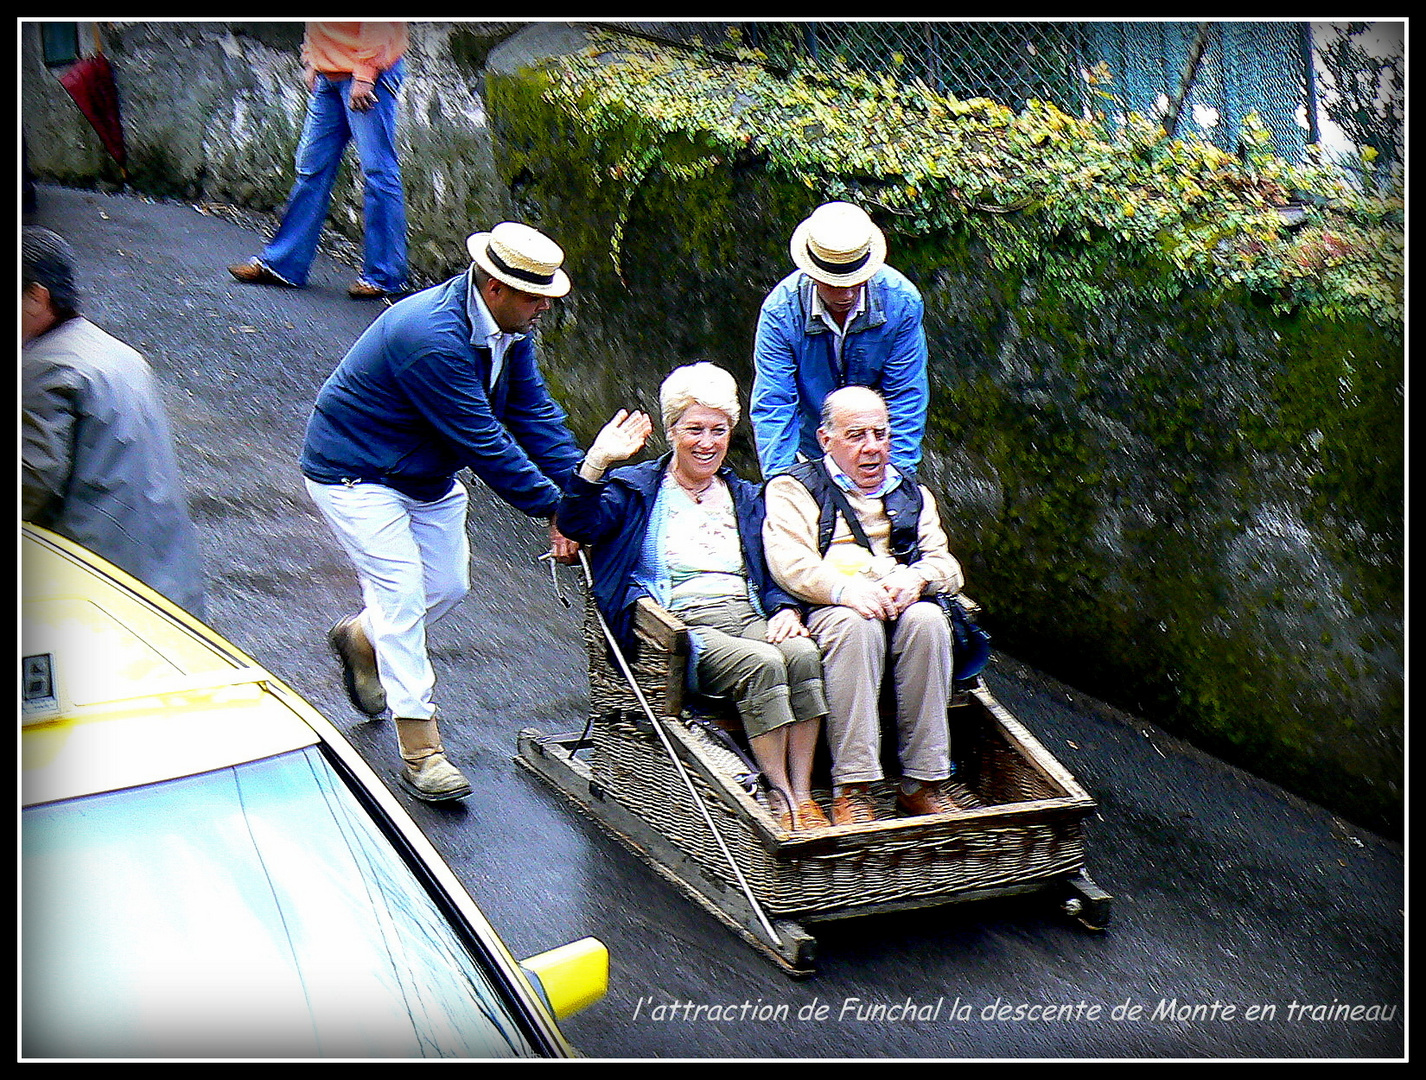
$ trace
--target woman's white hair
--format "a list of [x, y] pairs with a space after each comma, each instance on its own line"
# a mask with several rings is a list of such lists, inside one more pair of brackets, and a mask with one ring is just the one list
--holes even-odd
[[675, 369], [663, 382], [660, 389], [660, 405], [665, 432], [670, 431], [689, 406], [698, 405], [724, 413], [728, 418], [730, 428], [736, 426], [741, 415], [736, 380], [729, 372], [709, 362], [698, 362]]

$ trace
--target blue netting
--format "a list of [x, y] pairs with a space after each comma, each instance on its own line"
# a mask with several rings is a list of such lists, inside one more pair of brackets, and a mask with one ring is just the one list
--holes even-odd
[[[1117, 96], [1119, 116], [1133, 111], [1154, 119], [1163, 116], [1163, 105], [1179, 93], [1186, 62], [1202, 24], [1195, 22], [1055, 22], [910, 20], [899, 22], [846, 21], [750, 23], [619, 23], [624, 28], [710, 50], [724, 44], [754, 45], [778, 68], [840, 63], [855, 69], [888, 73], [903, 81], [920, 80], [936, 90], [965, 99], [984, 95], [1019, 110], [1028, 98], [1047, 100], [1076, 115], [1101, 101], [1089, 95], [1084, 72], [1103, 61], [1113, 81], [1102, 87]], [[1305, 112], [1308, 88], [1309, 25], [1304, 22], [1215, 22], [1180, 114], [1178, 134], [1200, 134], [1229, 152], [1236, 150], [1245, 116], [1255, 110], [1273, 136], [1273, 149], [1288, 159], [1300, 156], [1309, 134], [1297, 117]]]

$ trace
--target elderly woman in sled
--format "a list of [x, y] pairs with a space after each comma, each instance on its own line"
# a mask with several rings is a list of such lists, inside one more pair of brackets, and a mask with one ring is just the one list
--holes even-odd
[[810, 791], [813, 760], [826, 706], [819, 652], [803, 624], [800, 607], [769, 576], [762, 548], [763, 503], [759, 486], [736, 475], [724, 462], [740, 412], [737, 383], [729, 373], [707, 362], [678, 367], [660, 386], [662, 423], [671, 449], [658, 459], [612, 469], [642, 449], [653, 427], [645, 413], [620, 410], [598, 434], [560, 504], [558, 520], [563, 535], [589, 546], [595, 601], [621, 649], [633, 646], [632, 613], [638, 599], [649, 596], [687, 625], [692, 648], [688, 678], [692, 690], [733, 699], [754, 756], [769, 787], [769, 805], [784, 829], [804, 832], [830, 824]]

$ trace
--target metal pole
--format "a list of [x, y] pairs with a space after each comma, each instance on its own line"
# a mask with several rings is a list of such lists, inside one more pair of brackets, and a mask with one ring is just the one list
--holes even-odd
[[[623, 673], [640, 705], [652, 724], [672, 762], [687, 788], [694, 804], [701, 814], [724, 857], [728, 862], [740, 887], [771, 942], [779, 948], [783, 944], [751, 890], [750, 886], [724, 842], [702, 798], [697, 791], [687, 770], [669, 740], [662, 723], [650, 706], [631, 669], [602, 615], [595, 606], [595, 612], [606, 640]], [[586, 575], [586, 587], [592, 587], [592, 575], [585, 552], [581, 549], [579, 556]]]

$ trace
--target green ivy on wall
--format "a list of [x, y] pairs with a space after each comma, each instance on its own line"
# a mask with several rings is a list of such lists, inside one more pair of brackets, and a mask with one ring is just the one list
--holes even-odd
[[[1302, 793], [1376, 824], [1397, 820], [1400, 808], [1404, 333], [1401, 203], [1367, 198], [1326, 168], [1290, 167], [1268, 151], [1264, 132], [1252, 125], [1241, 157], [1192, 140], [1169, 140], [1137, 118], [1118, 131], [1033, 102], [1019, 115], [988, 100], [954, 101], [919, 87], [837, 71], [777, 76], [755, 62], [710, 64], [685, 51], [601, 35], [590, 49], [488, 83], [499, 163], [519, 212], [556, 230], [577, 288], [544, 330], [544, 362], [584, 439], [618, 407], [654, 408], [657, 383], [676, 363], [713, 359], [749, 386], [753, 326], [766, 291], [792, 269], [786, 236], [816, 203], [839, 196], [864, 204], [887, 231], [894, 262], [924, 294], [933, 386], [924, 471], [952, 525], [954, 547], [1005, 651], [1124, 707], [1140, 712]], [[755, 477], [751, 443], [741, 425], [730, 462]]]
[[[746, 64], [705, 63], [695, 54], [605, 33], [582, 53], [551, 62], [547, 100], [580, 116], [584, 136], [596, 146], [629, 148], [608, 169], [607, 179], [625, 197], [654, 170], [691, 177], [723, 164], [750, 158], [829, 197], [846, 197], [891, 220], [901, 236], [953, 232], [969, 225], [992, 238], [991, 258], [1000, 268], [1033, 263], [1091, 306], [1097, 298], [1094, 282], [1079, 271], [1081, 248], [1101, 249], [1121, 259], [1154, 260], [1162, 271], [1150, 299], [1167, 300], [1189, 288], [1243, 286], [1279, 308], [1364, 317], [1389, 328], [1402, 325], [1404, 244], [1401, 200], [1369, 198], [1331, 168], [1290, 164], [1271, 153], [1269, 132], [1249, 116], [1241, 158], [1198, 139], [1166, 139], [1157, 125], [1137, 115], [1111, 133], [1100, 117], [1079, 118], [1032, 99], [1019, 114], [986, 98], [960, 101], [924, 86], [835, 68], [776, 76], [750, 55]], [[629, 124], [644, 128], [646, 137], [629, 143]], [[698, 156], [678, 156], [675, 147], [699, 145]], [[1300, 220], [1286, 221], [1282, 210], [1291, 204]], [[617, 229], [611, 245], [617, 263], [620, 238]]]

